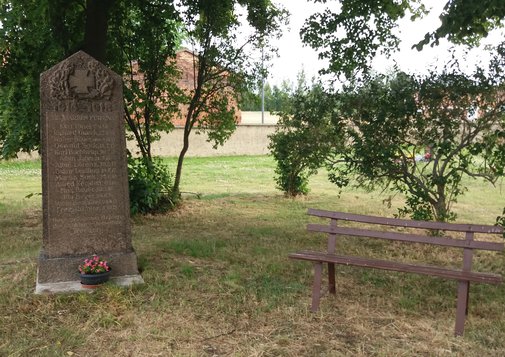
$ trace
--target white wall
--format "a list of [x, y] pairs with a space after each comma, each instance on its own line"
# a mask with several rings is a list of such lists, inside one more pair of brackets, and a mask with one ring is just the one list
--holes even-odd
[[[187, 153], [187, 157], [196, 156], [264, 155], [269, 153], [268, 148], [269, 142], [268, 135], [273, 134], [277, 125], [271, 124], [247, 124], [243, 123], [237, 126], [236, 130], [225, 144], [215, 149], [212, 148], [212, 144], [206, 141], [208, 136], [205, 133], [197, 134], [193, 131], [190, 136], [190, 147]], [[156, 156], [178, 156], [182, 148], [183, 136], [183, 128], [178, 127], [168, 134], [162, 134], [160, 141], [153, 143], [152, 153]], [[254, 113], [250, 115], [246, 114], [246, 121], [261, 121], [261, 112], [243, 112], [244, 119], [244, 113]], [[36, 152], [31, 154], [21, 153], [17, 157], [22, 160], [33, 159], [40, 157]], [[135, 145], [135, 141], [128, 141], [127, 146], [134, 155], [138, 150]], [[277, 121], [277, 117], [269, 114], [265, 116], [265, 123]]]
[[[241, 124], [262, 124], [262, 115], [261, 111], [242, 111], [241, 114]], [[274, 125], [277, 124], [279, 117], [276, 115], [274, 115], [269, 112], [264, 112], [264, 116], [263, 120], [264, 120], [263, 124], [270, 124]]]
[[[190, 146], [186, 155], [189, 157], [195, 156], [256, 155], [264, 155], [269, 153], [268, 148], [269, 141], [268, 136], [274, 132], [276, 127], [275, 125], [248, 125], [242, 124], [237, 126], [236, 131], [231, 135], [230, 139], [216, 149], [212, 149], [212, 144], [206, 141], [208, 136], [205, 133], [197, 134], [193, 131], [190, 136]], [[168, 134], [162, 134], [161, 139], [153, 144], [152, 151], [153, 155], [158, 156], [178, 156], [182, 148], [183, 136], [183, 128], [176, 128]], [[133, 154], [136, 151], [135, 142], [128, 142], [127, 146]]]

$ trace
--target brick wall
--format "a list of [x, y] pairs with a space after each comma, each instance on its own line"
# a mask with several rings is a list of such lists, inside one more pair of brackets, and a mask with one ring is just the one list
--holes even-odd
[[[176, 62], [177, 66], [181, 71], [181, 75], [178, 83], [180, 88], [188, 92], [194, 90], [195, 86], [195, 78], [196, 70], [194, 62], [196, 58], [191, 51], [184, 49], [176, 52]], [[180, 108], [181, 115], [172, 117], [172, 123], [177, 127], [184, 126], [185, 120], [185, 116], [187, 113], [187, 105], [181, 105]], [[231, 105], [235, 108], [235, 115], [236, 113], [235, 121], [240, 124], [241, 120], [241, 112], [236, 102], [233, 98], [230, 98]], [[138, 63], [133, 63], [134, 71], [133, 77], [135, 81], [140, 81], [142, 85], [144, 75], [138, 71]]]
[[[177, 66], [181, 71], [181, 76], [179, 82], [179, 87], [189, 92], [195, 89], [195, 77], [197, 69], [197, 62], [196, 64], [197, 59], [191, 51], [184, 49], [177, 52], [176, 56], [176, 60]], [[185, 120], [185, 116], [187, 113], [187, 106], [180, 106], [181, 113], [181, 117], [171, 119], [175, 126], [184, 126]], [[235, 115], [236, 113], [235, 121], [240, 124], [241, 120], [241, 113], [236, 101], [231, 98], [231, 104], [235, 109]]]

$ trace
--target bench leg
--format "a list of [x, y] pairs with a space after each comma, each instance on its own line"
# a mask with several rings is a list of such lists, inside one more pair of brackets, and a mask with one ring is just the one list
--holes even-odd
[[335, 264], [333, 263], [328, 263], [328, 269], [329, 289], [329, 293], [332, 294], [336, 294], [336, 290], [335, 271]]
[[321, 294], [322, 271], [322, 266], [323, 266], [322, 262], [314, 262], [314, 279], [312, 291], [312, 298], [311, 311], [316, 313], [317, 309], [318, 311]]
[[460, 281], [458, 284], [457, 309], [456, 313], [455, 336], [462, 336], [464, 331], [464, 326], [466, 317], [468, 310], [468, 305], [469, 287], [470, 283], [467, 281]]
[[468, 316], [468, 312], [469, 300], [470, 286], [470, 282], [468, 282], [467, 295], [466, 303], [465, 316]]

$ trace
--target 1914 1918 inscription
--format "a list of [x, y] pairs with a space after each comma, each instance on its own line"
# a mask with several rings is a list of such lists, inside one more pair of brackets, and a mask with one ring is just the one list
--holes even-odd
[[41, 122], [44, 236], [39, 261], [36, 292], [66, 290], [71, 290], [72, 282], [78, 280], [77, 267], [83, 257], [98, 253], [110, 261], [116, 281], [125, 284], [142, 281], [137, 268], [136, 256], [132, 248], [129, 218], [129, 205], [123, 113], [122, 82], [119, 76], [85, 53], [81, 51], [64, 60], [41, 75]]

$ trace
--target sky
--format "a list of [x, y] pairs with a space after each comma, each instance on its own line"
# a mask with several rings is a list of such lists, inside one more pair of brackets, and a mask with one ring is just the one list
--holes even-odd
[[[316, 3], [309, 3], [305, 0], [275, 0], [275, 3], [281, 4], [291, 13], [289, 29], [285, 31], [281, 39], [273, 42], [279, 49], [279, 57], [272, 60], [269, 76], [266, 81], [272, 85], [279, 85], [285, 79], [295, 83], [297, 74], [303, 69], [308, 77], [317, 76], [318, 70], [325, 67], [325, 62], [318, 59], [316, 51], [309, 47], [304, 47], [300, 39], [299, 32], [305, 20], [312, 14], [328, 7], [336, 9], [337, 1], [329, 1], [325, 4]], [[423, 39], [424, 34], [437, 28], [441, 22], [438, 17], [447, 1], [437, 0], [426, 0], [424, 2], [428, 9], [432, 9], [428, 15], [414, 23], [407, 19], [401, 21], [399, 27], [401, 43], [399, 52], [394, 54], [390, 59], [383, 57], [376, 58], [373, 62], [373, 68], [379, 72], [384, 72], [393, 67], [395, 60], [402, 71], [422, 73], [431, 66], [439, 66], [449, 60], [451, 45], [446, 40], [442, 40], [439, 46], [433, 47], [425, 46], [422, 52], [410, 49], [412, 45]], [[505, 38], [504, 29], [494, 31], [484, 40], [479, 48], [471, 50], [466, 61], [469, 70], [485, 56], [483, 49], [486, 44], [497, 44]], [[460, 45], [456, 52], [462, 54], [464, 48]]]

